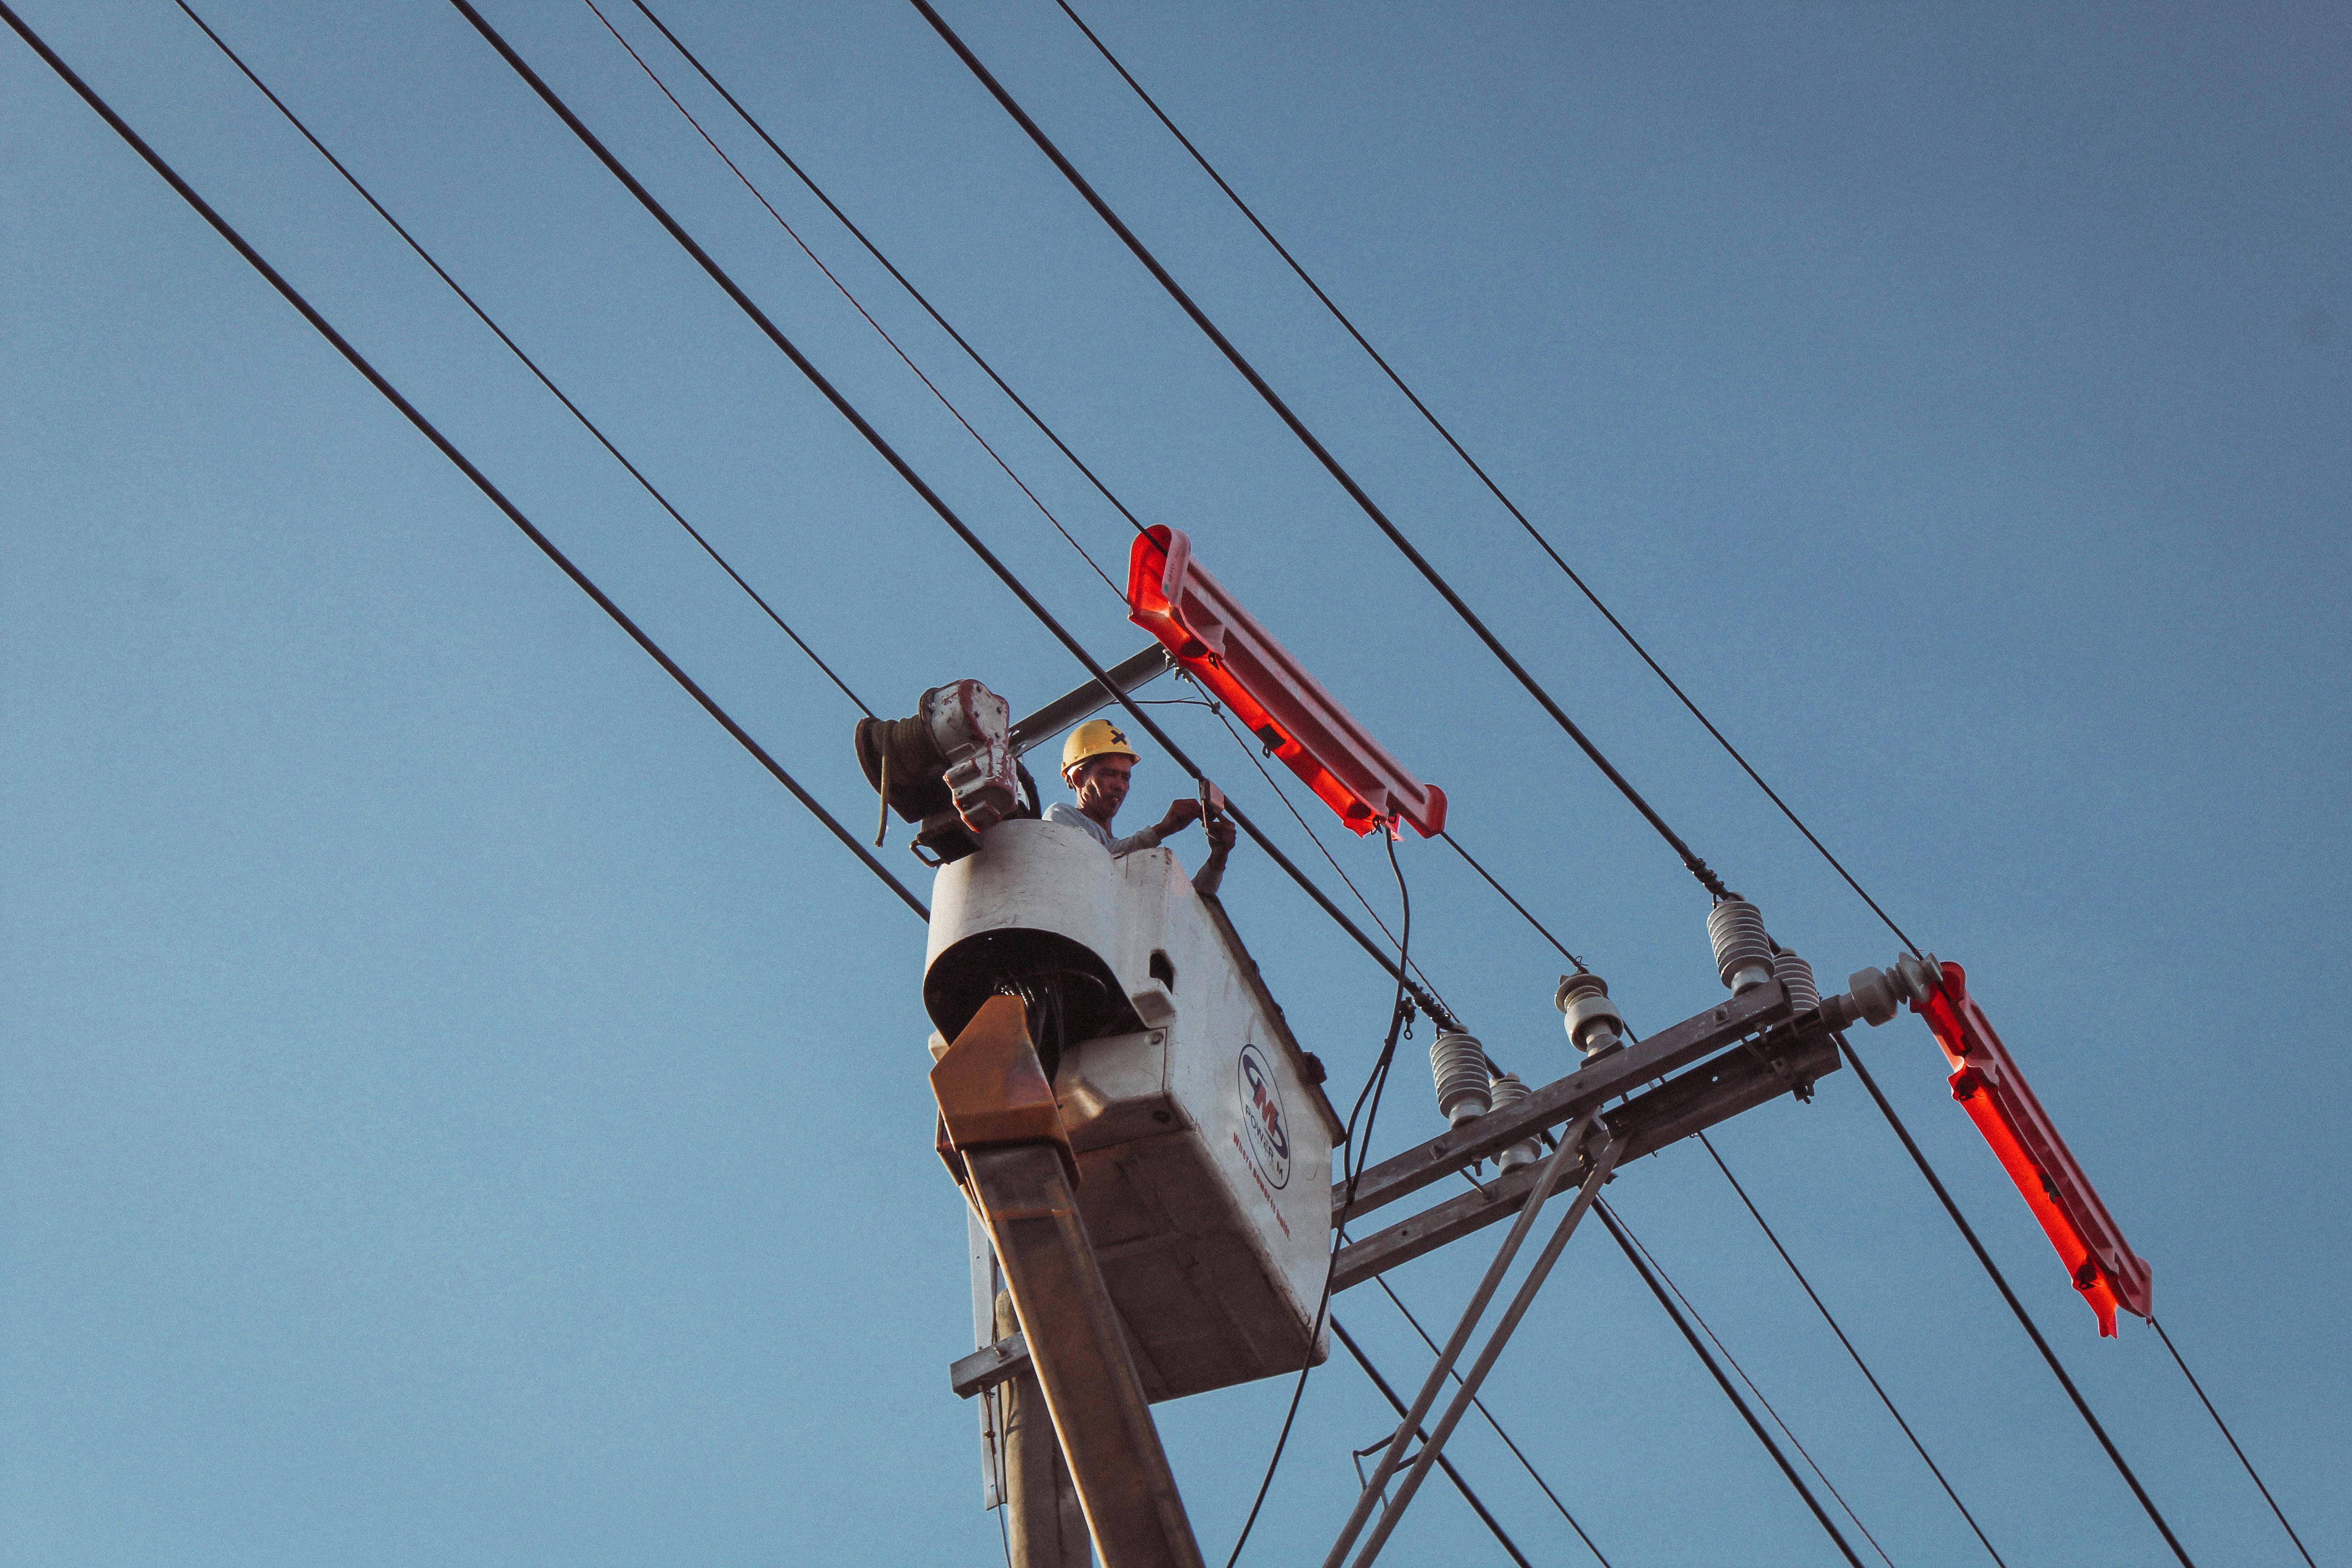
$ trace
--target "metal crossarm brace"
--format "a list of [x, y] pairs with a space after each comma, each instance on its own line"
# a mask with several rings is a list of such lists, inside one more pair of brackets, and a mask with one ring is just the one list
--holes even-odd
[[[1392, 1438], [1354, 1508], [1339, 1539], [1325, 1561], [1325, 1568], [1339, 1568], [1399, 1465], [1414, 1432], [1418, 1430], [1529, 1232], [1544, 1201], [1549, 1197], [1565, 1173], [1580, 1161], [1584, 1142], [1598, 1122], [1597, 1111], [1586, 1111], [1562, 1137], [1557, 1149], [1538, 1165], [1530, 1194]], [[1597, 1193], [1598, 1182], [1591, 1182], [1591, 1191]]]
[[1711, 1052], [1790, 1019], [1792, 1011], [1785, 988], [1777, 980], [1761, 985], [1531, 1092], [1526, 1099], [1477, 1118], [1462, 1128], [1375, 1164], [1360, 1176], [1352, 1203], [1346, 1202], [1344, 1189], [1334, 1186], [1335, 1223], [1341, 1223], [1402, 1198], [1518, 1142], [1694, 1063]]
[[[1610, 1124], [1628, 1160], [1651, 1152], [1785, 1093], [1808, 1091], [1813, 1081], [1842, 1066], [1835, 1043], [1825, 1031], [1799, 1036], [1784, 1030], [1768, 1034], [1761, 1041], [1735, 1048], [1634, 1097], [1609, 1113]], [[1536, 1179], [1537, 1166], [1524, 1166], [1342, 1247], [1335, 1260], [1332, 1289], [1335, 1294], [1512, 1215], [1522, 1208]]]

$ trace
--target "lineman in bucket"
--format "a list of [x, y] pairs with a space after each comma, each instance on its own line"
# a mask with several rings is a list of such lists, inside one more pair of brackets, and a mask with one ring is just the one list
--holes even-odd
[[[1076, 803], [1055, 803], [1043, 813], [1046, 821], [1079, 827], [1103, 845], [1114, 858], [1155, 847], [1204, 815], [1202, 799], [1176, 798], [1158, 824], [1124, 837], [1113, 837], [1112, 822], [1129, 792], [1133, 771], [1139, 758], [1123, 732], [1108, 720], [1096, 719], [1076, 727], [1065, 744], [1062, 773], [1076, 796]], [[1203, 788], [1210, 798], [1206, 832], [1211, 847], [1210, 858], [1194, 879], [1195, 889], [1205, 895], [1215, 891], [1238, 834], [1234, 823], [1218, 808], [1223, 801], [1211, 785]]]

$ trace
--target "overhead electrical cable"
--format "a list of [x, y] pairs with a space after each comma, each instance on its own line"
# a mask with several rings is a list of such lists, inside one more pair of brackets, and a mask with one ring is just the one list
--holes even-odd
[[2309, 1568], [2316, 1568], [2311, 1555], [2230, 1429], [2158, 1321], [2151, 1316], [2148, 1321], [2223, 1436]]
[[[1135, 699], [1118, 690], [1105, 668], [814, 363], [608, 149], [467, 0], [450, 2], [520, 78], [831, 405], [1022, 604], [1192, 778], [1204, 777], [1202, 771]], [[1234, 821], [1361, 948], [1402, 984], [1423, 1010], [1444, 1025], [1458, 1022], [1429, 991], [1404, 975], [1389, 956], [1244, 812], [1230, 807]]]
[[1895, 1568], [1891, 1558], [1770, 1401], [1650, 1249], [1628, 1229], [1628, 1236], [1663, 1282], [1767, 1414], [1888, 1568]]
[[1672, 828], [1394, 523], [1184, 289], [959, 37], [928, 0], [909, 0], [965, 65], [1289, 429], [1507, 668], [1680, 858], [1686, 869], [1717, 900], [1732, 896], [1721, 879]]
[[991, 458], [1115, 595], [1121, 591], [1082, 544], [938, 385], [931, 380], [773, 205], [624, 35], [619, 32], [593, 0], [582, 1], [669, 102], [811, 262]]
[[1853, 1568], [1865, 1566], [1710, 1353], [1647, 1265], [1628, 1231], [1603, 1199], [1592, 1205], [1633, 1267], [1665, 1310], [1726, 1394]]
[[[1441, 1455], [1436, 1463], [1519, 1568], [1534, 1568], [1530, 1562], [1460, 1474], [1450, 1459]], [[1408, 1414], [1408, 1406], [1356, 1342], [1334, 1316], [1331, 1321], [1331, 1330], [1401, 1419]]]
[[1746, 1191], [1703, 1131], [1698, 1140], [1866, 1380], [1999, 1568], [2007, 1568], [2007, 1564], [1908, 1423]]
[[1895, 1110], [1856, 1051], [1841, 1033], [1832, 1037], [1980, 1263], [2109, 1458], [2183, 1567], [2195, 1568], [2193, 1562], [2093, 1411]]
[[356, 348], [288, 281], [11, 8], [0, 0], [0, 16], [66, 83], [347, 361], [553, 563], [845, 846], [852, 851], [920, 918], [929, 919], [927, 908], [656, 642], [606, 595]]
[[[1473, 1394], [1472, 1403], [1495, 1434], [1507, 1447], [1602, 1568], [1612, 1568], [1609, 1562], [1559, 1497], [1477, 1394]], [[1374, 1275], [1373, 1279], [1434, 1356], [1443, 1353], [1441, 1347], [1390, 1285], [1385, 1275]], [[1458, 1372], [1449, 1373], [1458, 1386], [1464, 1380]]]
[[841, 678], [634, 463], [461, 285], [203, 17], [184, 0], [174, 2], [229, 60], [499, 340], [727, 574], [848, 699], [870, 718], [875, 711]]
[[1916, 956], [1920, 950], [1615, 615], [1395, 369], [1152, 97], [1066, 0], [1055, 2], [1129, 87], [1462, 461], [1749, 778], [1883, 922]]

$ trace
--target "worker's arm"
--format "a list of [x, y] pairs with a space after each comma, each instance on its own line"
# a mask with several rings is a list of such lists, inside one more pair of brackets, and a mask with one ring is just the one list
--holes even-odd
[[1237, 840], [1237, 827], [1230, 817], [1221, 814], [1208, 819], [1205, 830], [1211, 847], [1209, 859], [1192, 879], [1195, 891], [1202, 896], [1213, 896], [1219, 888], [1231, 851]]

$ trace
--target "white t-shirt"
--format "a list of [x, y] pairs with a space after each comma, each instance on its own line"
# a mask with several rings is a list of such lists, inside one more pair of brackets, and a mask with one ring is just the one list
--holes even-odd
[[1046, 806], [1042, 818], [1048, 822], [1080, 827], [1102, 845], [1116, 858], [1139, 850], [1156, 847], [1163, 841], [1156, 827], [1148, 827], [1133, 835], [1114, 838], [1107, 828], [1073, 804], [1064, 802]]

